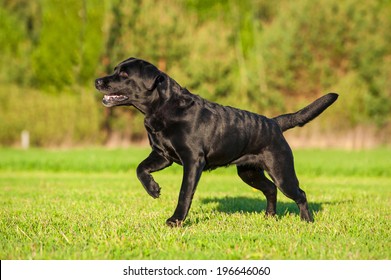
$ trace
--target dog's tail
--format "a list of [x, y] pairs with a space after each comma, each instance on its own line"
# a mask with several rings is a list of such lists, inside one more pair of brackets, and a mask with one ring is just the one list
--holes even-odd
[[336, 101], [339, 95], [335, 93], [329, 93], [319, 98], [309, 105], [298, 111], [294, 113], [284, 114], [273, 118], [279, 125], [282, 131], [285, 131], [294, 127], [299, 126], [301, 127], [315, 118]]

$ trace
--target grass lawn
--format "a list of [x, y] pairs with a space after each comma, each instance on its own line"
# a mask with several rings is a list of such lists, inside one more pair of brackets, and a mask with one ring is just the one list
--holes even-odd
[[137, 148], [110, 150], [97, 148], [93, 149], [53, 150], [34, 149], [26, 151], [14, 149], [0, 149], [0, 259], [391, 259], [391, 149], [383, 149], [356, 152], [335, 150], [295, 150], [296, 170], [302, 187], [306, 192], [316, 223], [309, 224], [300, 221], [296, 205], [279, 192], [277, 218], [264, 218], [265, 200], [263, 195], [244, 184], [237, 176], [235, 167], [224, 168], [203, 174], [197, 190], [189, 216], [182, 228], [168, 228], [164, 222], [175, 210], [182, 174], [181, 166], [172, 166], [153, 175], [162, 188], [161, 198], [154, 200], [146, 193], [136, 177], [135, 169], [138, 163], [149, 154], [149, 149]]

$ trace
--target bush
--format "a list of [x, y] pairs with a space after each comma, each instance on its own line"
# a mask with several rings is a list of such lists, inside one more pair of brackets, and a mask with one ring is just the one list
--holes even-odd
[[[47, 145], [69, 141], [86, 141], [90, 132], [98, 142], [116, 132], [122, 138], [138, 139], [145, 136], [139, 114], [125, 109], [104, 110], [99, 103], [77, 92], [82, 87], [93, 91], [93, 80], [97, 77], [111, 72], [117, 63], [131, 56], [140, 57], [155, 64], [192, 92], [217, 102], [269, 115], [274, 115], [298, 108], [299, 103], [304, 105], [327, 91], [339, 92], [341, 96], [335, 107], [335, 119], [343, 119], [351, 128], [363, 124], [370, 126], [387, 126], [391, 121], [391, 51], [391, 1], [338, 0], [256, 1], [216, 0], [212, 1], [180, 0], [129, 0], [79, 1], [41, 0], [35, 1], [13, 0], [0, 3], [0, 64], [0, 83], [14, 85], [4, 90], [15, 93], [16, 97], [1, 92], [1, 98], [6, 98], [0, 108], [7, 108], [0, 115], [9, 118], [1, 132], [1, 143], [13, 143], [29, 121], [37, 119], [30, 106], [45, 116], [39, 120], [56, 120], [58, 126], [50, 124], [46, 133], [44, 124], [40, 128], [36, 122], [32, 125], [36, 144]], [[81, 106], [97, 121], [92, 128], [81, 123], [90, 117], [76, 110]], [[21, 99], [29, 108], [23, 108], [25, 114], [17, 114]], [[77, 114], [84, 117], [78, 124]], [[70, 118], [60, 119], [67, 112]]]
[[62, 1], [42, 0], [41, 5], [42, 14], [41, 17], [42, 23], [40, 29], [40, 35], [38, 40], [32, 51], [32, 59], [31, 63], [32, 77], [32, 85], [38, 88], [54, 91], [60, 90], [75, 85], [82, 85], [91, 84], [92, 77], [96, 74], [96, 70], [99, 63], [99, 59], [103, 50], [103, 34], [99, 32], [103, 22], [105, 11], [104, 6], [94, 1], [80, 1], [76, 0], [66, 1]]
[[[270, 89], [281, 92], [288, 96], [305, 96], [310, 97], [319, 95], [328, 90], [339, 92], [351, 103], [360, 105], [347, 107], [353, 109], [348, 111], [354, 124], [358, 123], [355, 114], [361, 114], [360, 121], [368, 121], [379, 124], [389, 121], [391, 109], [390, 87], [389, 78], [391, 74], [390, 53], [391, 38], [389, 32], [391, 25], [391, 7], [389, 2], [375, 1], [370, 2], [351, 0], [347, 1], [329, 0], [317, 1], [303, 0], [294, 2], [281, 8], [273, 23], [264, 30], [263, 42], [265, 59], [268, 69], [267, 81]], [[340, 87], [341, 83], [345, 84], [344, 89], [352, 89], [349, 91], [342, 91]], [[360, 87], [360, 91], [353, 91], [356, 87]], [[355, 111], [361, 106], [360, 112]], [[351, 82], [347, 87], [346, 82]]]
[[0, 91], [0, 97], [2, 101], [0, 104], [0, 143], [3, 145], [11, 145], [19, 142], [21, 132], [25, 130], [29, 131], [31, 139], [32, 146], [56, 146], [74, 144], [72, 145], [94, 144], [102, 143], [103, 139], [100, 125], [103, 120], [103, 110], [99, 107], [100, 103], [90, 91], [85, 90], [81, 90], [76, 94], [66, 93], [56, 96], [35, 90], [11, 86], [1, 86]]

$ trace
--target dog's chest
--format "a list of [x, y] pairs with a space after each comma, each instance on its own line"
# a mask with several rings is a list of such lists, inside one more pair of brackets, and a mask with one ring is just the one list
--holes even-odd
[[180, 161], [175, 148], [172, 142], [168, 136], [167, 138], [166, 132], [165, 125], [163, 121], [156, 119], [146, 119], [144, 123], [147, 131], [150, 144], [153, 150], [157, 151], [160, 154], [166, 158], [178, 163], [180, 163]]

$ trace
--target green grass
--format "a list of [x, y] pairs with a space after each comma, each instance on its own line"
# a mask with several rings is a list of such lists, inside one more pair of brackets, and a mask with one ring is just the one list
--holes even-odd
[[149, 149], [137, 148], [112, 150], [98, 149], [52, 150], [33, 149], [26, 151], [0, 148], [0, 259], [391, 259], [391, 149], [353, 152], [334, 150], [300, 150], [295, 152], [296, 168], [302, 187], [306, 192], [316, 222], [311, 224], [300, 221], [296, 205], [280, 193], [278, 199], [277, 218], [264, 218], [265, 201], [262, 194], [248, 187], [237, 178], [234, 166], [203, 174], [188, 218], [182, 228], [169, 228], [164, 224], [175, 208], [181, 179], [181, 167], [173, 166], [154, 175], [162, 187], [161, 199], [155, 200], [148, 196], [136, 177], [135, 170], [138, 163], [149, 154]]

